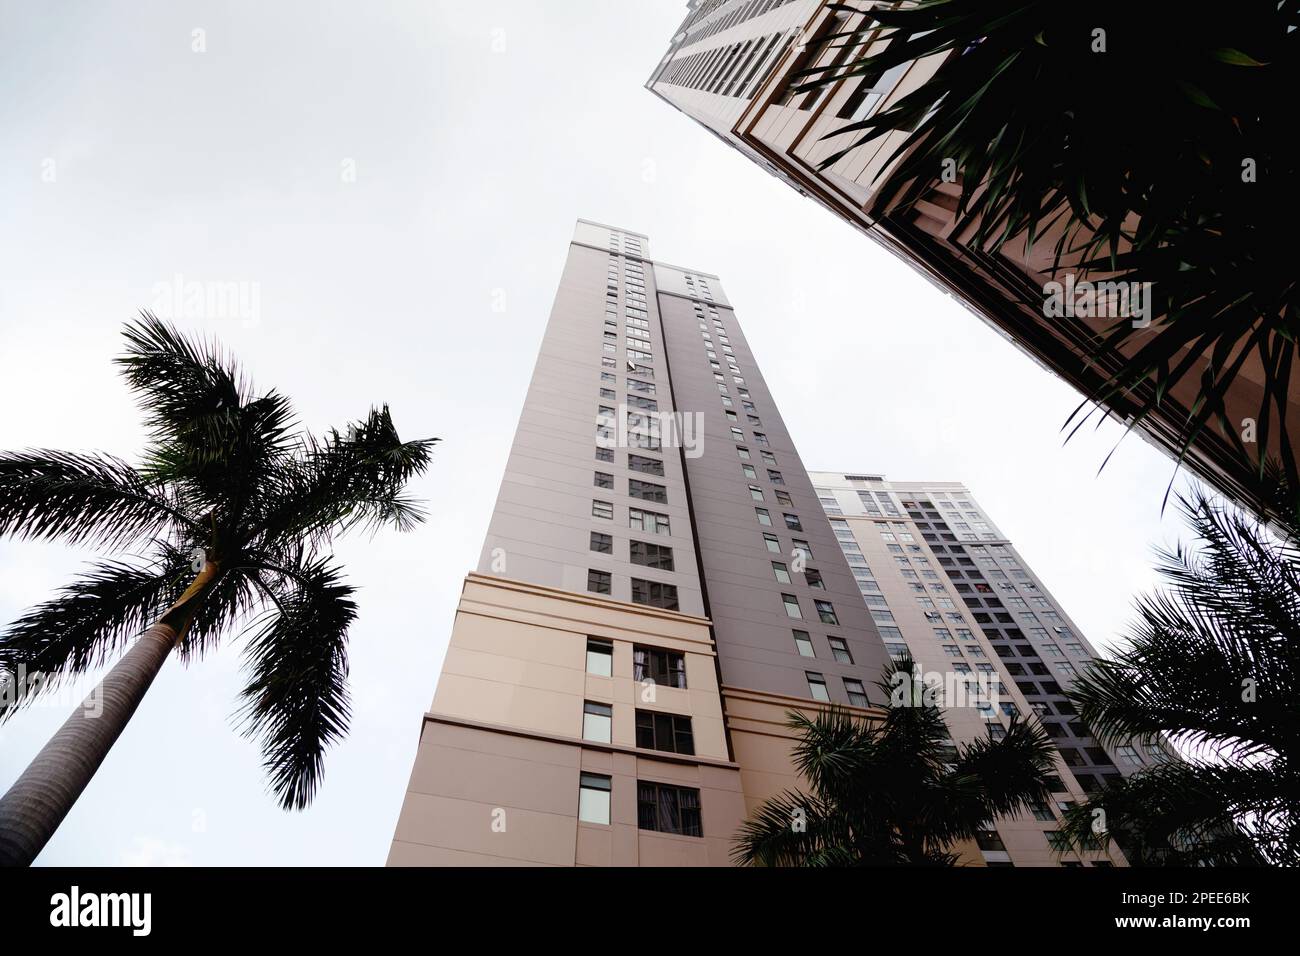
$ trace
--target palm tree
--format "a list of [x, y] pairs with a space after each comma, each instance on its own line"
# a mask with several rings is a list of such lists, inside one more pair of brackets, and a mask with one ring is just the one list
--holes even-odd
[[274, 390], [257, 396], [234, 362], [213, 345], [189, 339], [148, 313], [125, 327], [126, 353], [117, 360], [146, 417], [150, 440], [138, 467], [106, 455], [39, 450], [0, 453], [0, 535], [147, 551], [148, 557], [116, 557], [94, 563], [88, 572], [0, 632], [0, 666], [9, 672], [10, 692], [0, 696], [0, 719], [37, 693], [102, 664], [134, 642], [99, 685], [102, 714], [77, 709], [0, 801], [0, 864], [29, 865], [85, 789], [173, 649], [188, 663], [214, 650], [224, 635], [243, 632], [249, 681], [241, 696], [242, 730], [260, 739], [270, 786], [286, 810], [309, 804], [321, 780], [324, 751], [347, 732], [347, 634], [358, 608], [329, 547], [336, 535], [354, 528], [409, 530], [424, 519], [422, 508], [402, 492], [408, 480], [426, 471], [436, 439], [401, 442], [386, 406], [323, 438], [297, 433], [290, 402]]
[[912, 675], [912, 663], [896, 662], [879, 685], [891, 700], [883, 720], [864, 720], [834, 705], [810, 716], [791, 712], [787, 724], [801, 736], [793, 751], [794, 765], [809, 785], [809, 792], [787, 791], [767, 800], [742, 827], [732, 856], [739, 864], [776, 866], [953, 865], [958, 857], [951, 849], [956, 842], [975, 838], [995, 817], [1014, 814], [1046, 799], [1051, 790], [1055, 751], [1043, 728], [1015, 719], [1002, 739], [987, 738], [954, 747], [939, 709], [925, 699], [925, 690]]
[[1300, 864], [1300, 664], [1300, 553], [1294, 541], [1278, 541], [1253, 521], [1198, 494], [1179, 502], [1200, 544], [1162, 551], [1159, 569], [1167, 588], [1138, 600], [1138, 620], [1126, 649], [1114, 659], [1097, 661], [1084, 672], [1069, 694], [1082, 719], [1105, 744], [1136, 742], [1165, 750], [1171, 742], [1183, 751], [1183, 759], [1167, 759], [1101, 791], [1071, 813], [1062, 831], [1077, 845], [1091, 833], [1116, 842], [1138, 863]]
[[[945, 166], [961, 171], [954, 235], [973, 227], [972, 247], [989, 255], [1057, 229], [1054, 259], [1084, 278], [1151, 283], [1163, 313], [1149, 329], [1121, 320], [1091, 343], [1097, 360], [1112, 370], [1070, 419], [1079, 427], [1098, 406], [1119, 401], [1132, 407], [1136, 426], [1182, 381], [1196, 390], [1181, 439], [1184, 453], [1203, 431], [1216, 426], [1235, 454], [1252, 463], [1259, 486], [1246, 489], [1252, 509], [1272, 502], [1265, 468], [1274, 455], [1288, 491], [1285, 517], [1300, 528], [1300, 468], [1284, 418], [1294, 381], [1300, 297], [1286, 235], [1300, 212], [1291, 100], [1300, 77], [1300, 8], [1293, 2], [1246, 0], [1208, 31], [1197, 17], [1174, 17], [1163, 5], [1110, 0], [1081, 4], [1028, 0], [1007, 4], [977, 0], [918, 0], [904, 4], [832, 3], [854, 25], [831, 37], [834, 45], [871, 52], [850, 52], [841, 64], [800, 70], [795, 89], [812, 89], [852, 77], [879, 78], [885, 71], [926, 57], [940, 63], [934, 75], [871, 117], [837, 126], [827, 137], [844, 137], [823, 168], [872, 139], [905, 133], [881, 174], [876, 211], [904, 212], [926, 197]], [[1254, 448], [1240, 421], [1229, 421], [1224, 397], [1240, 376], [1240, 394], [1258, 394]]]

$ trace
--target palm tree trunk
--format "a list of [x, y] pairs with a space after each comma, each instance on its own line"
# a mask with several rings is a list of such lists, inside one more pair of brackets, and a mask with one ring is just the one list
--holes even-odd
[[0, 800], [0, 866], [30, 866], [82, 794], [139, 705], [169, 654], [186, 632], [199, 602], [219, 575], [215, 562], [208, 562], [183, 595], [158, 622], [150, 626], [31, 762], [26, 770]]

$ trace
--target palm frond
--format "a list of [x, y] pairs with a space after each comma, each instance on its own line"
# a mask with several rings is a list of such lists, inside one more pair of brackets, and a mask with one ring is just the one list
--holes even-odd
[[370, 411], [365, 419], [351, 424], [342, 434], [333, 429], [323, 439], [307, 436], [300, 456], [277, 475], [279, 483], [269, 498], [259, 523], [266, 539], [303, 536], [318, 544], [328, 541], [331, 536], [358, 527], [373, 532], [385, 526], [408, 532], [425, 519], [421, 505], [402, 491], [409, 480], [427, 471], [438, 438], [401, 441], [387, 405]]
[[[94, 562], [88, 571], [60, 590], [55, 598], [27, 611], [0, 634], [0, 669], [40, 677], [35, 690], [51, 689], [65, 679], [98, 666], [153, 623], [180, 594], [189, 580], [188, 567], [183, 563], [132, 564], [120, 561]], [[31, 698], [26, 695], [17, 702], [11, 701], [7, 712], [0, 703], [0, 720], [12, 713], [13, 705]]]
[[94, 544], [109, 548], [117, 548], [153, 538], [173, 523], [188, 528], [194, 524], [161, 486], [147, 481], [128, 464], [111, 456], [46, 450], [0, 453], [0, 534], [35, 539], [62, 539], [73, 544]]
[[302, 809], [310, 803], [321, 780], [325, 750], [345, 734], [351, 714], [347, 686], [347, 632], [357, 614], [353, 588], [343, 583], [340, 570], [326, 557], [294, 570], [295, 586], [278, 595], [278, 603], [248, 643], [244, 656], [250, 673], [240, 709], [245, 736], [261, 738], [264, 763], [272, 789], [285, 809]]

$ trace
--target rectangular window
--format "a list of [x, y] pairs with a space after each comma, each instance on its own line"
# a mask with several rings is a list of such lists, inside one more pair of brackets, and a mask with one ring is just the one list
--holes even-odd
[[671, 534], [669, 516], [636, 508], [630, 508], [629, 513], [629, 526], [635, 528], [657, 534]]
[[806, 676], [810, 695], [813, 699], [818, 701], [829, 702], [830, 698], [824, 676], [822, 674], [813, 672], [806, 672]]
[[594, 675], [607, 677], [612, 676], [613, 646], [611, 641], [594, 638], [588, 638], [587, 644], [586, 665], [586, 672]]
[[600, 472], [594, 472], [594, 485], [603, 489], [613, 489], [614, 485], [614, 478], [612, 474]]
[[599, 553], [612, 554], [612, 535], [595, 532], [591, 532], [590, 537], [590, 550]]
[[869, 701], [863, 683], [859, 680], [845, 677], [843, 681], [850, 705], [864, 708], [869, 706]]
[[592, 515], [595, 517], [612, 520], [613, 516], [613, 504], [609, 502], [597, 500], [593, 500], [592, 507]]
[[609, 595], [611, 592], [612, 579], [610, 573], [593, 569], [588, 572], [588, 590], [594, 593]]
[[599, 461], [612, 463], [614, 460], [614, 452], [613, 448], [603, 447], [597, 447], [595, 453], [595, 458]]
[[678, 606], [677, 586], [632, 578], [632, 602], [662, 609], [677, 611]]
[[657, 685], [683, 689], [687, 688], [685, 658], [683, 653], [637, 646], [634, 650], [633, 659], [634, 665], [633, 678], [638, 683], [649, 681]]
[[772, 562], [771, 565], [778, 582], [787, 584], [791, 583], [791, 578], [786, 565], [780, 562]]
[[760, 525], [772, 527], [772, 521], [769, 512], [763, 508], [755, 508], [757, 519]]
[[786, 526], [789, 530], [799, 531], [803, 531], [802, 525], [798, 516], [790, 513], [785, 513], [784, 518]]
[[807, 586], [812, 588], [825, 590], [825, 586], [820, 573], [817, 569], [810, 568], [806, 568], [804, 572]]
[[796, 647], [800, 655], [806, 657], [815, 657], [815, 651], [808, 632], [800, 630], [794, 630], [793, 634]]
[[580, 773], [579, 821], [603, 825], [610, 825], [610, 809], [612, 786], [612, 780], [609, 776], [585, 773]]
[[636, 746], [642, 748], [689, 755], [694, 755], [693, 737], [690, 717], [642, 710], [636, 710]]
[[787, 594], [782, 594], [783, 603], [788, 617], [792, 619], [802, 619], [802, 615], [798, 601], [798, 599], [795, 595]]
[[664, 477], [664, 466], [661, 460], [630, 453], [628, 457], [628, 468], [633, 471]]
[[835, 660], [841, 663], [850, 664], [855, 663], [846, 642], [843, 638], [837, 637], [828, 637], [828, 642], [831, 648]]
[[781, 551], [779, 540], [774, 534], [768, 533], [763, 533], [763, 537], [768, 551], [774, 553], [780, 553]]
[[822, 623], [834, 626], [838, 626], [839, 622], [835, 611], [831, 602], [816, 600], [814, 602], [819, 618]]
[[661, 503], [667, 503], [666, 487], [658, 484], [643, 481], [636, 479], [629, 479], [629, 495], [634, 498]]
[[643, 830], [702, 837], [700, 802], [700, 790], [638, 780], [638, 827]]
[[633, 564], [669, 571], [674, 571], [673, 552], [671, 547], [632, 540], [630, 544], [630, 559]]
[[585, 701], [583, 712], [583, 739], [595, 742], [609, 743], [611, 739], [612, 719], [612, 707], [607, 704], [589, 701]]

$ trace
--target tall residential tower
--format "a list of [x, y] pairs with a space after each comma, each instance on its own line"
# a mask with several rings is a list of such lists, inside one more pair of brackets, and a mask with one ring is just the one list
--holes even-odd
[[883, 700], [874, 685], [888, 659], [879, 634], [717, 276], [653, 260], [645, 236], [592, 222], [578, 221], [477, 568], [466, 579], [433, 705], [423, 719], [417, 757], [390, 852], [389, 864], [725, 865], [746, 812], [774, 792], [795, 785], [785, 712], [835, 701], [867, 715]]
[[[969, 739], [981, 732], [979, 724], [995, 720], [999, 712], [1034, 714], [1050, 735], [1060, 755], [1056, 791], [1051, 802], [1016, 820], [1001, 820], [978, 841], [986, 863], [1102, 865], [1123, 861], [1122, 852], [1055, 854], [1054, 835], [1061, 812], [1118, 777], [1170, 757], [1165, 749], [1134, 744], [1109, 747], [1096, 740], [1064, 695], [1066, 689], [1098, 652], [965, 486], [950, 482], [891, 482], [878, 474], [813, 472], [810, 477], [890, 656], [909, 657], [936, 681], [959, 675], [986, 675], [1000, 684], [997, 701], [968, 701], [944, 711], [954, 739]], [[989, 732], [1001, 733], [995, 722]]]
[[[842, 67], [883, 49], [896, 39], [896, 32], [873, 20], [869, 11], [901, 4], [834, 0], [693, 0], [646, 85], [649, 90], [752, 160], [863, 232], [960, 301], [1040, 363], [1087, 395], [1095, 395], [1124, 359], [1148, 340], [1138, 337], [1115, 352], [1099, 351], [1096, 336], [1116, 319], [1085, 311], [1061, 317], [1044, 308], [1046, 285], [1053, 277], [1059, 226], [1044, 228], [1031, 250], [1021, 241], [1008, 242], [994, 255], [972, 245], [979, 221], [959, 224], [955, 213], [962, 186], [959, 170], [951, 182], [938, 174], [922, 200], [903, 209], [881, 195], [882, 174], [908, 134], [895, 131], [859, 145], [830, 163], [862, 133], [841, 131], [889, 107], [933, 77], [947, 55], [931, 56], [876, 72], [848, 74]], [[1217, 419], [1188, 436], [1189, 408], [1196, 403], [1201, 375], [1191, 374], [1159, 396], [1150, 382], [1108, 399], [1109, 409], [1123, 420], [1144, 406], [1152, 409], [1136, 431], [1238, 501], [1253, 502], [1254, 462], [1239, 453]], [[1244, 354], [1242, 369], [1223, 396], [1226, 421], [1255, 422], [1265, 396], [1264, 366]], [[1294, 380], [1279, 402], [1279, 416], [1300, 414], [1300, 395]], [[1258, 438], [1273, 458], [1283, 453], [1279, 427]], [[799, 88], [821, 76], [833, 81], [813, 89]], [[1067, 273], [1075, 266], [1068, 254], [1061, 264]]]

